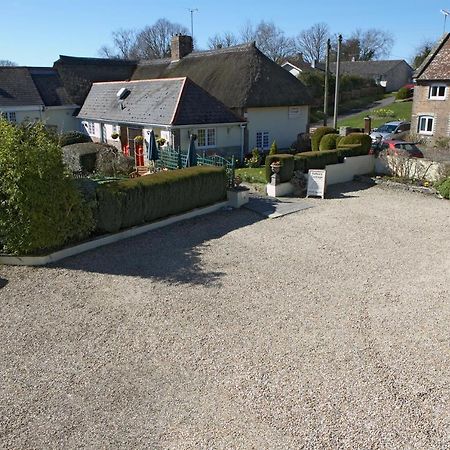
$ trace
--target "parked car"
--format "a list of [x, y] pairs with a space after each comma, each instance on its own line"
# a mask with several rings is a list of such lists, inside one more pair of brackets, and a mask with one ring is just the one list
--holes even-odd
[[424, 156], [422, 152], [415, 143], [408, 142], [404, 141], [392, 140], [385, 140], [383, 144], [383, 150], [385, 150], [387, 155], [403, 156], [419, 158], [423, 158]]
[[388, 122], [382, 125], [381, 127], [374, 129], [370, 135], [372, 139], [372, 142], [376, 142], [378, 140], [384, 141], [390, 139], [395, 139], [399, 140], [403, 139], [410, 130], [411, 126], [411, 122], [399, 121], [391, 121], [393, 122]]

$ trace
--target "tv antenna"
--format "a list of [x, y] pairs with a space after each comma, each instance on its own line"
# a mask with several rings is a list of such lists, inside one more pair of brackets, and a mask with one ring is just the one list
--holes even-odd
[[191, 36], [193, 40], [194, 38], [194, 12], [197, 12], [200, 11], [196, 8], [191, 8], [189, 9], [191, 21]]
[[449, 11], [445, 9], [441, 9], [440, 11], [444, 16], [444, 35], [446, 31], [446, 22], [447, 18], [450, 14], [450, 11]]

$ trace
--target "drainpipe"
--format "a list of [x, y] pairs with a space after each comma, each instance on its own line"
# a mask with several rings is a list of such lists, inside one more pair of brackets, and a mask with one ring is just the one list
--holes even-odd
[[245, 132], [246, 124], [242, 124], [240, 125], [241, 129], [241, 148], [240, 157], [240, 161], [243, 162], [244, 158], [244, 150]]

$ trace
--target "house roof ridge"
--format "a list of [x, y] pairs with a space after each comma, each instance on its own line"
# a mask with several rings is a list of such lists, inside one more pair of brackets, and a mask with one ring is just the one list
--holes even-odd
[[444, 33], [440, 40], [438, 41], [430, 52], [419, 67], [414, 71], [413, 78], [415, 79], [419, 78], [443, 46], [450, 36], [450, 33]]
[[113, 84], [134, 83], [154, 82], [158, 82], [180, 81], [184, 80], [189, 77], [173, 77], [169, 78], [153, 78], [138, 80], [125, 80], [113, 81], [95, 82], [91, 83], [94, 85], [107, 84]]

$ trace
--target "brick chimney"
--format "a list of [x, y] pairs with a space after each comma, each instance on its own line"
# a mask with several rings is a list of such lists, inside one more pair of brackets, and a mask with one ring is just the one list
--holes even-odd
[[178, 34], [172, 37], [171, 44], [171, 61], [177, 61], [181, 59], [193, 51], [193, 40], [191, 36]]

